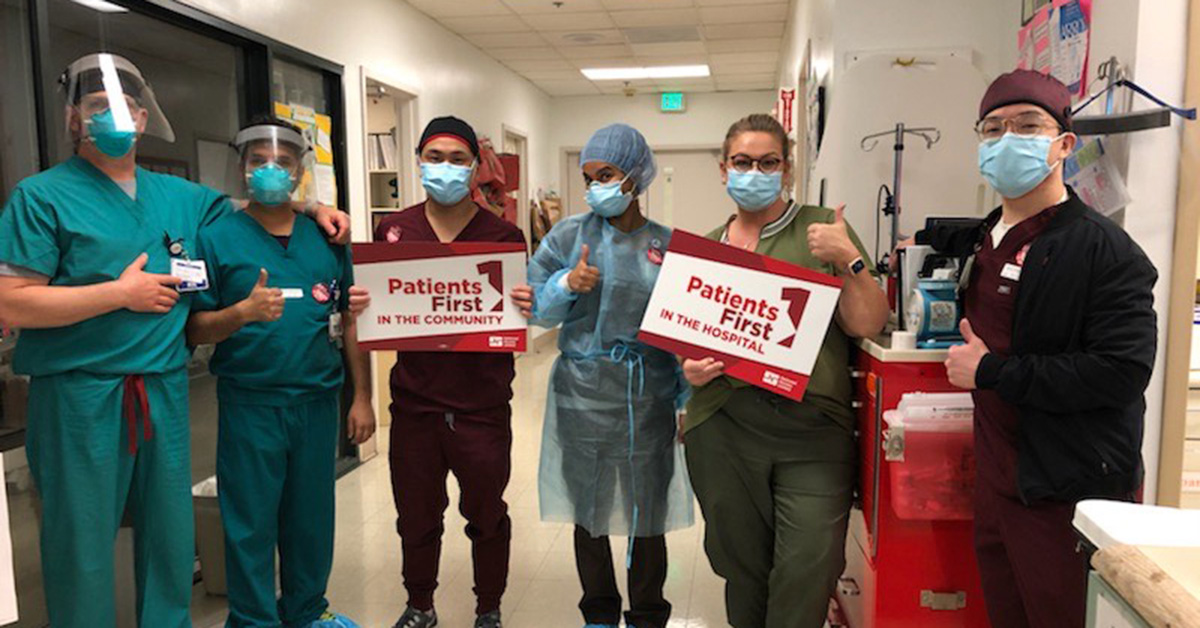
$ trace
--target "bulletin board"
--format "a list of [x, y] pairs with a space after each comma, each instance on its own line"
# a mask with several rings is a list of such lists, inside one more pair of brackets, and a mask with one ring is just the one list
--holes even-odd
[[1085, 96], [1088, 88], [1087, 73], [1090, 44], [1092, 0], [1023, 0], [1023, 24], [1018, 33], [1018, 68], [1035, 70], [1052, 75], [1064, 83], [1071, 91], [1074, 99], [1079, 100]]
[[328, 115], [317, 112], [310, 107], [294, 104], [274, 102], [274, 112], [276, 117], [289, 122], [300, 128], [313, 150], [305, 158], [305, 174], [296, 190], [295, 197], [301, 200], [315, 200], [325, 205], [334, 206], [337, 202], [337, 187], [331, 136], [332, 128], [332, 118]]

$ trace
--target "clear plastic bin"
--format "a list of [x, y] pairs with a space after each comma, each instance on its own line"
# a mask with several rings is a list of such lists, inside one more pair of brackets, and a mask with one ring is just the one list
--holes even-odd
[[897, 410], [885, 413], [884, 418], [886, 425], [884, 447], [890, 470], [891, 505], [897, 517], [907, 520], [969, 520], [973, 518], [973, 496], [975, 477], [975, 460], [973, 446], [973, 406], [970, 395], [957, 393], [937, 394], [914, 393], [903, 397]]

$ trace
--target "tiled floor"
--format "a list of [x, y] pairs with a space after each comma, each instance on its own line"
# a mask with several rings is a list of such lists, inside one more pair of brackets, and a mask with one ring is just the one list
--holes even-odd
[[[510, 579], [502, 610], [506, 628], [569, 628], [582, 626], [583, 620], [576, 606], [580, 593], [574, 563], [570, 531], [565, 525], [543, 523], [538, 519], [537, 470], [547, 376], [556, 353], [547, 351], [518, 359], [518, 376], [515, 382], [513, 476], [507, 495], [514, 524]], [[394, 528], [395, 511], [391, 496], [386, 454], [369, 461], [339, 481], [336, 556], [328, 597], [336, 610], [346, 613], [367, 628], [389, 628], [402, 612], [406, 597], [400, 578], [400, 544]], [[671, 628], [703, 628], [725, 626], [722, 583], [712, 572], [702, 548], [702, 523], [668, 536], [670, 570], [665, 594], [675, 607]], [[453, 506], [447, 513], [440, 582], [436, 604], [442, 628], [472, 628], [474, 607], [469, 543], [462, 531], [466, 523]], [[195, 626], [219, 626], [224, 617], [224, 600], [205, 596], [198, 587], [193, 608]], [[625, 541], [614, 540], [615, 564], [619, 567], [624, 559]], [[457, 483], [450, 480], [451, 504], [456, 503]]]

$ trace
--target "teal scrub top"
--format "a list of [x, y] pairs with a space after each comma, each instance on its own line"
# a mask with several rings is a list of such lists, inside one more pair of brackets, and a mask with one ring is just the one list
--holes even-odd
[[[199, 228], [232, 211], [226, 195], [175, 176], [154, 173], [140, 168], [136, 170], [137, 198], [132, 200], [121, 187], [87, 161], [76, 156], [63, 163], [19, 182], [0, 216], [0, 261], [45, 275], [54, 286], [83, 286], [115, 280], [143, 251], [149, 255], [146, 272], [170, 274], [170, 257], [166, 240], [180, 242], [186, 254], [193, 254]], [[75, 371], [114, 375], [162, 373], [185, 367], [190, 354], [183, 333], [190, 307], [190, 295], [184, 294], [175, 308], [164, 315], [119, 310], [66, 327], [23, 330], [14, 358], [14, 369], [23, 375], [46, 376]]]
[[221, 398], [254, 405], [287, 406], [310, 402], [340, 388], [344, 379], [341, 348], [329, 335], [330, 315], [347, 310], [349, 288], [354, 278], [349, 247], [330, 244], [313, 219], [297, 215], [287, 248], [246, 212], [236, 212], [200, 231], [198, 248], [207, 265], [210, 289], [196, 295], [192, 306], [197, 311], [220, 310], [246, 299], [259, 279], [260, 269], [268, 270], [267, 285], [299, 295], [285, 300], [283, 315], [278, 321], [250, 323], [217, 345], [209, 366], [218, 379], [218, 392]]

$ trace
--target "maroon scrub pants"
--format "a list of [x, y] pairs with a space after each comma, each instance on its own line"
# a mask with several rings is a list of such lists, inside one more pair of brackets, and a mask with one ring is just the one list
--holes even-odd
[[976, 551], [990, 623], [995, 628], [1084, 628], [1086, 612], [1086, 559], [1077, 549], [1077, 538], [1072, 523], [1075, 504], [1055, 503], [1026, 506], [1019, 501], [999, 494], [980, 483], [976, 489], [975, 534]]
[[393, 405], [389, 453], [394, 498], [398, 513], [397, 529], [402, 541], [404, 585], [409, 595], [409, 605], [423, 611], [433, 609], [444, 525], [444, 513], [449, 504], [446, 486], [448, 472], [453, 472], [461, 488], [459, 509], [468, 522], [465, 531], [472, 543], [477, 615], [498, 610], [507, 582], [511, 535], [511, 524], [503, 494], [510, 478], [512, 437], [510, 408], [506, 406], [486, 413], [451, 413], [407, 412]]

